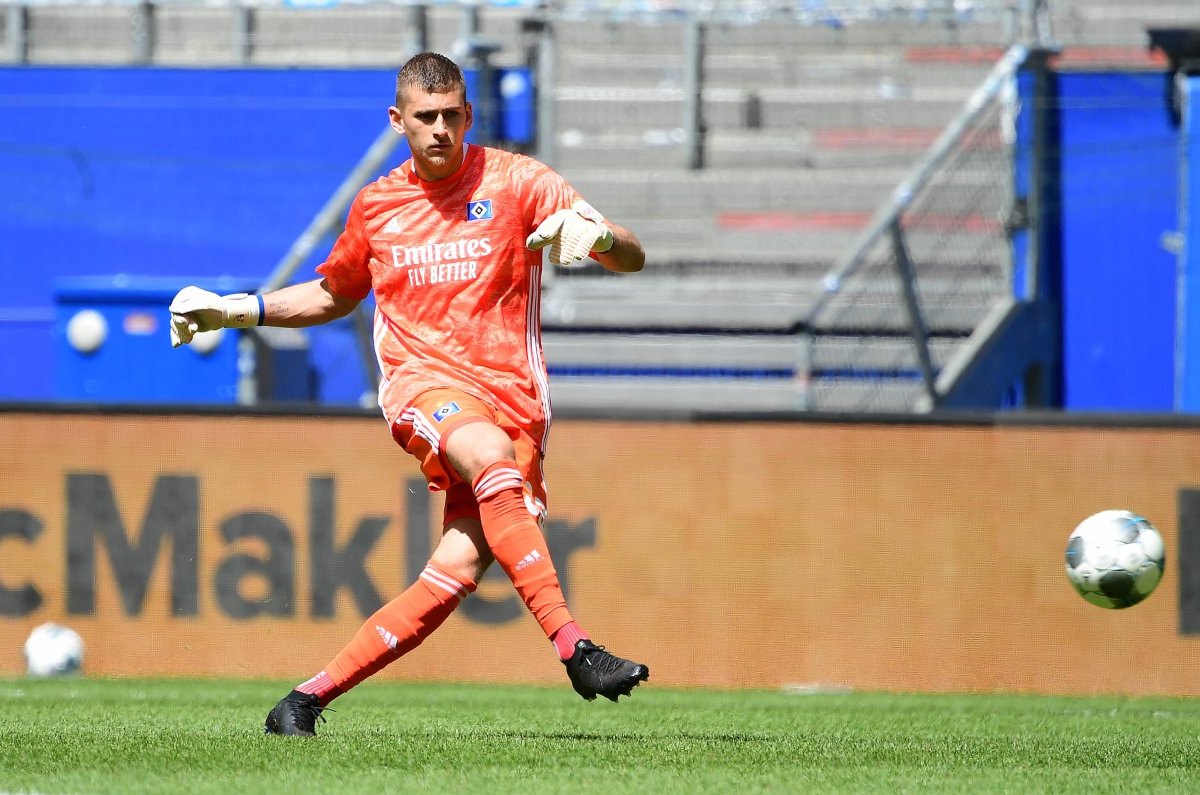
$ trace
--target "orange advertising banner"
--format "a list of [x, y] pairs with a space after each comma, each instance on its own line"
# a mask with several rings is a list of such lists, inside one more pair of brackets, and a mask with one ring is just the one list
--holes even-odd
[[[1200, 424], [1161, 427], [991, 424], [784, 422], [653, 422], [557, 421], [546, 465], [551, 507], [546, 533], [572, 612], [598, 642], [651, 666], [653, 684], [672, 686], [1200, 695]], [[23, 673], [22, 644], [33, 627], [50, 620], [75, 628], [85, 639], [88, 676], [308, 677], [322, 668], [375, 609], [402, 591], [424, 567], [440, 526], [441, 505], [378, 417], [11, 412], [0, 414], [0, 676]], [[553, 651], [497, 567], [437, 634], [378, 676], [456, 681], [565, 682]], [[1163, 534], [1168, 550], [1167, 577], [1148, 601], [1122, 612], [1098, 609], [1074, 594], [1063, 572], [1066, 535], [1084, 517], [1106, 508], [1128, 508], [1149, 518]]]

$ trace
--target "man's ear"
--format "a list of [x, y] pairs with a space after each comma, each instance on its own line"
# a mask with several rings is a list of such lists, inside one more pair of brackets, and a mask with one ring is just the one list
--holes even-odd
[[405, 131], [402, 112], [395, 105], [388, 108], [388, 116], [390, 124], [394, 131], [401, 135], [405, 135]]
[[465, 121], [464, 132], [469, 131], [473, 125], [473, 108], [471, 103], [467, 102], [465, 105]]

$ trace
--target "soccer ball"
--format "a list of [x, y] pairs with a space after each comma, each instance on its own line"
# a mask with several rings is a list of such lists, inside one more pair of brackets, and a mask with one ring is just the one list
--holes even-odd
[[1084, 599], [1095, 605], [1110, 609], [1123, 609], [1137, 604], [1149, 596], [1161, 581], [1165, 565], [1165, 547], [1160, 533], [1142, 516], [1123, 510], [1105, 510], [1089, 517], [1079, 524], [1069, 536], [1065, 558], [1066, 573], [1073, 586]]
[[80, 671], [83, 662], [84, 650], [83, 640], [78, 633], [67, 627], [52, 623], [46, 623], [34, 628], [24, 645], [24, 653], [28, 675], [35, 677], [50, 677], [67, 675]]

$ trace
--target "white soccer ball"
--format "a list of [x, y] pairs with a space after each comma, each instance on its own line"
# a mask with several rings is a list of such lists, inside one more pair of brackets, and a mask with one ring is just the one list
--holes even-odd
[[46, 623], [37, 627], [32, 631], [24, 645], [24, 653], [28, 675], [36, 677], [48, 677], [61, 676], [78, 672], [82, 668], [84, 653], [84, 643], [79, 634], [70, 628], [54, 623]]
[[1143, 517], [1125, 510], [1105, 510], [1089, 517], [1079, 524], [1069, 536], [1065, 558], [1066, 574], [1077, 592], [1091, 604], [1110, 609], [1123, 609], [1137, 604], [1149, 596], [1161, 581], [1165, 566], [1165, 547], [1161, 534]]

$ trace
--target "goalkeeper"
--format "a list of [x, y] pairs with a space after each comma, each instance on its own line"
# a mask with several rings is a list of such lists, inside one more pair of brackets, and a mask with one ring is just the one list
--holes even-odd
[[182, 289], [170, 306], [173, 345], [188, 344], [196, 333], [221, 327], [312, 326], [345, 316], [373, 291], [376, 303], [374, 339], [382, 376], [378, 400], [394, 440], [417, 460], [431, 490], [446, 491], [442, 536], [422, 573], [409, 588], [376, 612], [318, 674], [297, 686], [267, 714], [267, 733], [310, 736], [329, 702], [419, 645], [472, 592], [492, 560], [497, 561], [562, 660], [574, 689], [588, 701], [600, 695], [615, 701], [650, 676], [647, 666], [620, 658], [595, 644], [569, 611], [542, 530], [548, 500], [541, 466], [551, 422], [550, 399], [539, 328], [542, 247], [553, 264], [569, 268], [591, 259], [613, 272], [637, 272], [644, 266], [644, 251], [633, 233], [604, 219], [557, 173], [531, 158], [464, 142], [473, 120], [462, 73], [452, 61], [437, 53], [420, 53], [398, 72], [396, 105], [388, 109], [391, 126], [408, 141], [412, 159], [361, 190], [349, 208], [346, 225], [315, 279], [260, 296], [219, 296], [192, 286]]

